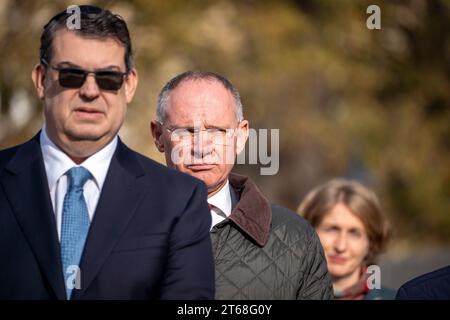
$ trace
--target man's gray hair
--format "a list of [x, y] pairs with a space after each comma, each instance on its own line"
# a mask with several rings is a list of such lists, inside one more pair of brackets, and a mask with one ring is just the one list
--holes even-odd
[[217, 81], [220, 83], [233, 95], [235, 104], [235, 114], [238, 121], [239, 122], [243, 120], [243, 109], [239, 93], [238, 91], [229, 80], [222, 76], [218, 74], [212, 72], [202, 71], [187, 71], [180, 74], [171, 79], [162, 89], [158, 96], [156, 115], [156, 120], [163, 124], [166, 118], [166, 113], [165, 111], [170, 94], [181, 82], [191, 80], [206, 80]]

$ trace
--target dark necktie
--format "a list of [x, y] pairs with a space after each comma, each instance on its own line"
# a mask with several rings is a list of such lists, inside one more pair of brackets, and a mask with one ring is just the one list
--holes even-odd
[[227, 217], [226, 215], [222, 210], [215, 206], [209, 203], [208, 202], [209, 209], [213, 211], [218, 215], [226, 219]]

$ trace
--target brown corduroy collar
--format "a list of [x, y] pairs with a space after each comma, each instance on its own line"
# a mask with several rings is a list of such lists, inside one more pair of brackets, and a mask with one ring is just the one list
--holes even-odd
[[229, 218], [231, 220], [235, 223], [250, 237], [260, 246], [264, 246], [267, 242], [269, 234], [272, 217], [271, 205], [257, 187], [256, 184], [247, 177], [233, 173], [230, 173], [228, 178], [231, 186], [238, 193], [240, 197], [239, 201], [233, 210]]

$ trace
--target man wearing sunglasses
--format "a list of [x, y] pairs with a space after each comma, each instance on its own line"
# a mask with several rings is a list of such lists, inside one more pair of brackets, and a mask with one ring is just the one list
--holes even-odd
[[332, 299], [332, 286], [322, 248], [316, 233], [306, 221], [295, 213], [283, 207], [270, 204], [250, 178], [232, 173], [236, 156], [245, 146], [249, 133], [249, 122], [244, 119], [241, 101], [237, 89], [225, 77], [209, 72], [193, 72], [189, 71], [172, 78], [159, 93], [156, 119], [150, 123], [154, 141], [159, 151], [164, 152], [168, 166], [203, 180], [208, 187], [208, 198], [212, 219], [211, 235], [216, 264], [216, 299]]
[[91, 6], [80, 6], [81, 18], [80, 29], [69, 29], [67, 21], [70, 14], [64, 11], [52, 18], [45, 27], [41, 37], [40, 62], [32, 72], [32, 80], [44, 107], [45, 123], [42, 130], [32, 139], [24, 144], [0, 152], [0, 299], [210, 299], [214, 297], [214, 269], [209, 230], [211, 219], [206, 200], [206, 188], [200, 181], [166, 168], [128, 149], [117, 136], [124, 119], [128, 103], [132, 100], [138, 81], [137, 73], [133, 66], [131, 42], [126, 24], [122, 18], [106, 10]]

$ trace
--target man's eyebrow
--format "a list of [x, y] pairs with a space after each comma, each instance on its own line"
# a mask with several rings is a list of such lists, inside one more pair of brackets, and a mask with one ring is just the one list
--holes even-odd
[[194, 126], [189, 124], [178, 124], [170, 123], [166, 122], [165, 124], [164, 122], [164, 125], [177, 128], [194, 128]]
[[[194, 129], [199, 128], [191, 124], [181, 124], [179, 125], [173, 125], [173, 127], [188, 129]], [[220, 129], [225, 130], [229, 128], [226, 126], [210, 125], [206, 125], [205, 128], [208, 129]]]
[[115, 65], [111, 65], [104, 67], [103, 67], [95, 70], [114, 70], [121, 71], [121, 68], [119, 66]]
[[81, 69], [81, 67], [76, 64], [69, 61], [61, 61], [59, 62], [55, 65], [59, 67], [62, 66], [67, 66]]
[[219, 129], [223, 130], [230, 129], [226, 126], [214, 125], [206, 125], [205, 128], [208, 129]]
[[[57, 64], [56, 66], [60, 67], [64, 67], [66, 66], [74, 68], [86, 70], [82, 67], [78, 65], [75, 63], [68, 61], [62, 61], [58, 63]], [[94, 69], [94, 71], [109, 70], [115, 70], [119, 71], [121, 70], [119, 66], [115, 65], [110, 65], [103, 67]]]

